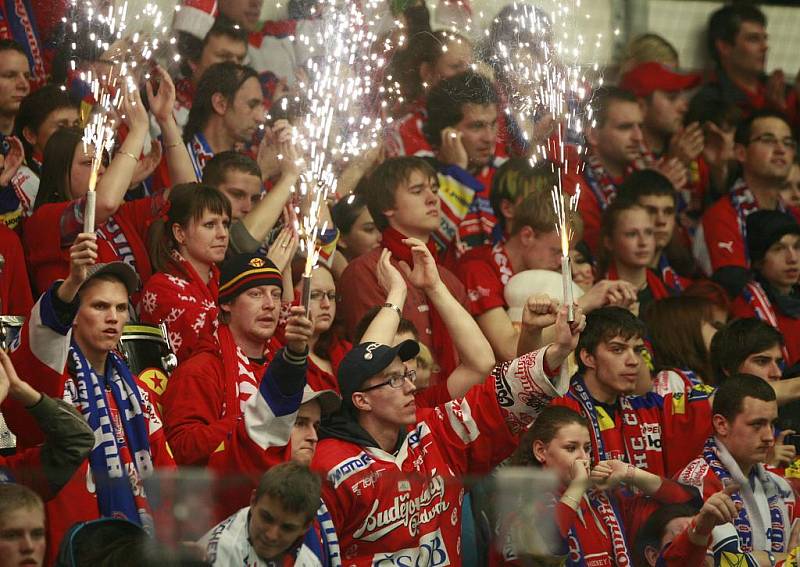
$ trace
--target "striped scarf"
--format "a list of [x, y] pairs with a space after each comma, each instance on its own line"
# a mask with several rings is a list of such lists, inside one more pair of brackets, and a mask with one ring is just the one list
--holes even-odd
[[[153, 474], [153, 466], [150, 449], [148, 424], [143, 412], [141, 395], [134, 379], [124, 361], [114, 352], [108, 352], [107, 369], [102, 380], [91, 367], [73, 339], [70, 351], [74, 380], [73, 402], [95, 433], [95, 445], [89, 456], [89, 462], [96, 489], [99, 513], [104, 517], [122, 517], [143, 527], [152, 533], [153, 523], [142, 481]], [[122, 431], [114, 427], [114, 416], [110, 410], [106, 390], [116, 407]]]

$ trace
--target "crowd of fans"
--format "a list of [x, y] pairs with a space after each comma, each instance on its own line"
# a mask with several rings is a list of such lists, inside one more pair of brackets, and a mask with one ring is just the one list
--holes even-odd
[[[312, 271], [308, 307], [302, 306], [304, 254], [296, 220], [309, 212], [295, 190], [305, 157], [292, 132], [306, 111], [300, 86], [314, 68], [296, 37], [320, 21], [313, 1], [291, 1], [289, 21], [260, 22], [261, 1], [185, 1], [172, 24], [183, 56], [180, 69], [152, 67], [151, 79], [122, 87], [116, 146], [102, 161], [96, 186], [95, 233], [82, 231], [93, 157], [82, 141], [82, 70], [102, 75], [114, 64], [92, 43], [72, 45], [77, 67], [66, 66], [57, 18], [45, 18], [25, 2], [0, 6], [0, 307], [0, 403], [15, 446], [0, 453], [0, 565], [514, 565], [795, 567], [800, 549], [800, 459], [800, 168], [797, 157], [800, 83], [787, 84], [782, 71], [766, 76], [767, 20], [750, 4], [727, 5], [712, 13], [707, 32], [713, 68], [704, 74], [682, 72], [674, 46], [654, 33], [635, 38], [626, 49], [617, 80], [590, 90], [592, 125], [564, 151], [581, 165], [563, 172], [540, 153], [560, 130], [556, 118], [538, 110], [527, 123], [509, 110], [516, 82], [496, 55], [501, 44], [524, 50], [531, 61], [544, 61], [547, 40], [520, 32], [513, 18], [543, 11], [517, 1], [501, 10], [480, 46], [453, 31], [433, 31], [425, 2], [387, 2], [386, 12], [403, 22], [408, 39], [387, 59], [384, 114], [391, 118], [377, 147], [336, 166], [337, 190], [323, 206], [319, 265]], [[560, 184], [569, 195], [581, 188], [577, 209], [568, 213], [574, 306], [563, 305], [562, 244], [550, 189]], [[533, 483], [500, 506], [503, 472], [512, 466], [546, 471], [554, 486]], [[161, 349], [154, 359], [138, 359], [149, 335]], [[192, 490], [192, 472], [214, 475], [211, 486]]]

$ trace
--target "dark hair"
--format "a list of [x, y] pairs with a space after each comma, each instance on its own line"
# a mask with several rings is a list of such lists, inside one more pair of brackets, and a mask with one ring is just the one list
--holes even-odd
[[584, 417], [572, 409], [561, 406], [547, 406], [538, 416], [531, 427], [523, 436], [516, 450], [511, 458], [511, 464], [517, 466], [539, 465], [533, 454], [532, 445], [536, 440], [546, 444], [551, 442], [561, 428], [574, 423], [582, 426], [588, 429], [589, 425]]
[[71, 170], [76, 148], [82, 141], [83, 133], [79, 128], [60, 128], [52, 134], [44, 149], [39, 188], [33, 207], [34, 211], [45, 204], [64, 202], [71, 199], [69, 187]]
[[33, 156], [33, 146], [26, 138], [23, 133], [25, 128], [31, 129], [35, 134], [51, 113], [62, 108], [72, 108], [77, 110], [78, 106], [61, 86], [53, 84], [48, 84], [32, 92], [21, 101], [14, 125], [15, 134], [20, 140], [24, 148], [26, 161], [30, 164]]
[[243, 27], [237, 24], [222, 14], [218, 14], [214, 20], [213, 25], [202, 40], [191, 34], [186, 32], [179, 32], [178, 37], [178, 51], [181, 56], [181, 72], [186, 77], [191, 77], [193, 73], [189, 62], [196, 62], [202, 57], [202, 53], [212, 37], [216, 37], [223, 36], [244, 44], [246, 48], [248, 44], [247, 33]]
[[709, 56], [718, 64], [722, 63], [716, 46], [717, 40], [733, 45], [743, 22], [751, 22], [766, 26], [767, 22], [765, 15], [758, 7], [750, 4], [738, 3], [725, 6], [712, 13], [709, 19], [707, 30], [707, 45]]
[[776, 346], [783, 347], [784, 339], [781, 332], [767, 323], [756, 318], [745, 318], [732, 321], [716, 333], [711, 343], [710, 350], [711, 364], [716, 377], [717, 383], [724, 383], [727, 377], [736, 374], [741, 366], [749, 356], [772, 348]]
[[774, 118], [783, 121], [792, 131], [792, 135], [795, 136], [787, 117], [780, 112], [768, 109], [762, 109], [754, 112], [739, 123], [736, 129], [734, 137], [734, 143], [746, 146], [750, 143], [754, 122], [758, 120], [768, 118]]
[[364, 185], [364, 193], [369, 211], [377, 227], [382, 231], [389, 226], [388, 218], [382, 213], [394, 207], [395, 203], [395, 194], [401, 184], [407, 182], [412, 173], [416, 171], [426, 174], [438, 185], [438, 179], [436, 171], [428, 162], [421, 158], [410, 156], [406, 156], [387, 159], [376, 168], [369, 176]]
[[[363, 336], [375, 318], [382, 308], [381, 306], [374, 306], [367, 311], [358, 322], [353, 332], [353, 344], [361, 344]], [[401, 317], [399, 321], [396, 334], [410, 333], [415, 340], [419, 341], [419, 334], [414, 324], [409, 320]]]
[[285, 462], [272, 467], [262, 476], [255, 493], [255, 501], [266, 495], [276, 500], [285, 511], [294, 514], [303, 514], [308, 523], [313, 519], [320, 505], [321, 491], [321, 478], [306, 466], [293, 462]]
[[343, 236], [349, 234], [358, 217], [366, 206], [366, 200], [362, 195], [354, 194], [346, 198], [342, 199], [333, 206], [331, 210], [331, 214], [333, 222]]
[[423, 126], [424, 133], [431, 146], [438, 148], [441, 144], [441, 133], [444, 128], [455, 126], [464, 118], [463, 109], [463, 104], [488, 105], [497, 105], [498, 97], [490, 80], [484, 76], [473, 71], [467, 71], [441, 81], [430, 90], [427, 100], [427, 106], [428, 119]]
[[243, 173], [262, 179], [261, 171], [256, 161], [249, 156], [240, 152], [230, 150], [218, 153], [210, 160], [205, 164], [202, 174], [202, 183], [217, 187], [224, 183], [229, 171], [235, 171]]
[[193, 182], [176, 185], [169, 194], [169, 208], [166, 221], [158, 217], [151, 225], [148, 231], [148, 241], [152, 265], [155, 271], [164, 271], [170, 262], [171, 251], [178, 248], [172, 228], [175, 223], [185, 227], [192, 221], [196, 221], [202, 218], [206, 211], [216, 214], [224, 214], [231, 218], [231, 205], [227, 197], [220, 191], [214, 187], [206, 184]]
[[711, 322], [713, 303], [702, 297], [679, 296], [665, 298], [651, 304], [642, 316], [646, 325], [654, 352], [656, 371], [675, 368], [692, 370], [698, 373], [705, 383], [713, 385], [715, 381], [708, 350], [705, 345], [702, 332], [702, 323]]
[[648, 566], [645, 556], [645, 547], [651, 547], [661, 552], [661, 542], [665, 534], [668, 523], [678, 518], [693, 517], [700, 509], [690, 504], [669, 504], [658, 507], [647, 519], [635, 535], [633, 554], [634, 565], [642, 567]]
[[463, 42], [470, 44], [469, 39], [457, 33], [446, 30], [422, 30], [409, 38], [408, 47], [398, 52], [391, 64], [390, 70], [391, 78], [399, 83], [403, 98], [408, 101], [414, 101], [424, 97], [425, 91], [421, 75], [421, 68], [424, 63], [434, 67], [444, 52], [442, 48], [451, 42]]
[[612, 203], [606, 207], [602, 214], [600, 230], [600, 245], [598, 248], [597, 260], [598, 264], [598, 273], [602, 275], [606, 274], [613, 258], [613, 251], [607, 249], [605, 242], [606, 239], [611, 239], [620, 216], [624, 212], [635, 209], [641, 209], [647, 211], [644, 207], [636, 202], [622, 199], [615, 199]]
[[210, 66], [199, 80], [191, 109], [183, 133], [184, 142], [190, 141], [197, 133], [201, 132], [214, 112], [212, 98], [214, 94], [220, 93], [231, 103], [236, 94], [245, 82], [252, 77], [258, 80], [258, 75], [255, 70], [250, 67], [232, 62], [221, 62]]
[[594, 355], [599, 345], [619, 336], [626, 340], [634, 338], [644, 338], [646, 334], [646, 328], [643, 322], [629, 311], [620, 307], [610, 306], [592, 311], [587, 317], [585, 329], [580, 335], [576, 351], [576, 357], [580, 372], [584, 372], [586, 368], [581, 359], [580, 355], [583, 350], [590, 354]]
[[776, 401], [776, 393], [772, 386], [766, 381], [756, 376], [749, 374], [739, 373], [731, 376], [719, 385], [714, 396], [712, 407], [712, 414], [722, 416], [729, 421], [733, 421], [741, 412], [744, 398], [748, 397], [767, 402]]
[[610, 107], [616, 102], [624, 102], [637, 103], [637, 99], [633, 93], [615, 86], [605, 85], [596, 89], [592, 95], [590, 103], [593, 109], [593, 115], [596, 128], [602, 128], [607, 120]]
[[511, 158], [498, 168], [493, 177], [491, 189], [489, 197], [490, 203], [500, 226], [506, 231], [510, 228], [505, 226], [506, 221], [501, 210], [503, 200], [514, 202], [518, 199], [534, 191], [543, 190], [549, 193], [552, 187], [558, 184], [558, 176], [553, 163], [546, 161], [539, 162], [535, 166], [531, 165], [529, 160], [525, 158]]
[[664, 196], [671, 197], [675, 202], [677, 199], [677, 194], [674, 187], [670, 181], [661, 173], [651, 169], [645, 169], [632, 172], [623, 182], [618, 188], [616, 199], [623, 199], [629, 201], [637, 201], [640, 197], [657, 196]]
[[695, 96], [690, 100], [688, 109], [684, 118], [684, 123], [688, 125], [695, 122], [702, 124], [710, 122], [721, 128], [736, 128], [742, 118], [742, 111], [737, 105], [719, 96], [707, 97], [709, 96]]
[[23, 55], [27, 58], [27, 54], [24, 49], [19, 43], [14, 40], [10, 39], [0, 39], [0, 52], [7, 51], [15, 51]]
[[715, 307], [728, 314], [730, 310], [731, 301], [727, 293], [723, 287], [713, 281], [703, 278], [696, 280], [688, 287], [684, 291], [682, 295], [684, 296], [701, 297], [707, 300]]

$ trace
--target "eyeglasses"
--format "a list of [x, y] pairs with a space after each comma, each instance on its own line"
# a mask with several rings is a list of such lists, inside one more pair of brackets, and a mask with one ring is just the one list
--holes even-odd
[[359, 392], [367, 392], [388, 385], [395, 389], [399, 389], [402, 388], [407, 378], [413, 385], [416, 380], [416, 370], [407, 370], [405, 373], [397, 373], [390, 375], [386, 381], [380, 383], [361, 390]]
[[311, 291], [309, 296], [311, 301], [321, 301], [325, 296], [331, 302], [335, 302], [337, 296], [335, 291], [330, 291], [326, 292], [319, 290], [314, 290], [316, 291]]
[[786, 137], [779, 140], [777, 137], [772, 134], [766, 133], [758, 136], [750, 140], [749, 143], [758, 142], [774, 148], [780, 142], [785, 148], [789, 149], [796, 150], [798, 145], [797, 141], [791, 137]]

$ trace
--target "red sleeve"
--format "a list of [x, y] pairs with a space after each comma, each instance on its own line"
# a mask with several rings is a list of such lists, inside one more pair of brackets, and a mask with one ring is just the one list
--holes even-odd
[[730, 200], [723, 197], [708, 210], [702, 219], [703, 232], [707, 249], [713, 272], [724, 266], [734, 266], [747, 267], [748, 265], [744, 243], [736, 215]]
[[711, 433], [711, 405], [709, 397], [709, 388], [696, 387], [684, 393], [667, 394], [664, 398], [662, 410], [663, 443], [664, 459], [667, 477], [671, 477], [681, 470], [701, 453], [705, 443]]
[[672, 542], [661, 552], [660, 561], [656, 564], [660, 567], [704, 567], [707, 550], [707, 546], [699, 546], [692, 543], [689, 539], [687, 530], [686, 529], [674, 538]]
[[176, 461], [180, 465], [203, 465], [207, 463], [210, 456], [223, 442], [227, 434], [234, 428], [235, 417], [221, 417], [225, 402], [225, 396], [223, 383], [225, 378], [219, 360], [209, 353], [198, 353], [179, 365], [175, 370], [162, 397], [166, 433]]
[[735, 298], [731, 305], [730, 311], [733, 318], [749, 318], [756, 317], [755, 310], [744, 297], [740, 295], [739, 297]]
[[125, 202], [120, 206], [114, 216], [117, 217], [124, 217], [131, 225], [135, 227], [139, 235], [143, 242], [147, 241], [148, 234], [148, 229], [165, 200], [161, 191], [152, 196]]
[[0, 315], [8, 314], [28, 317], [33, 306], [33, 300], [28, 275], [21, 243], [18, 236], [4, 224], [0, 224], [0, 252], [6, 263], [0, 270]]
[[5, 457], [0, 455], [0, 478], [4, 477], [2, 469], [6, 469], [10, 473], [12, 482], [24, 485], [33, 490], [45, 500], [52, 498], [54, 495], [44, 474], [41, 462], [41, 449], [37, 447], [17, 451], [16, 454]]
[[377, 305], [382, 305], [385, 301], [386, 295], [377, 280], [376, 274], [377, 256], [371, 253], [357, 259], [350, 263], [343, 273], [337, 287], [340, 293], [340, 298], [337, 307], [337, 315], [341, 317], [348, 332], [352, 333], [360, 320], [368, 310]]
[[44, 204], [26, 221], [23, 234], [23, 243], [27, 254], [29, 273], [35, 290], [40, 293], [47, 289], [52, 282], [67, 277], [69, 270], [69, 262], [68, 249], [62, 248], [62, 237], [60, 228], [62, 215], [71, 203]]
[[467, 298], [467, 307], [471, 315], [478, 316], [494, 308], [499, 307], [506, 308], [506, 303], [504, 297], [504, 286], [490, 265], [486, 261], [475, 260], [463, 262], [459, 267], [458, 274], [466, 290]]
[[590, 249], [592, 253], [596, 256], [599, 250], [600, 244], [600, 232], [602, 211], [595, 195], [587, 185], [580, 175], [566, 174], [563, 183], [565, 189], [568, 185], [571, 187], [580, 186], [581, 190], [578, 206], [578, 210], [581, 216], [583, 224], [583, 240]]
[[423, 389], [414, 392], [416, 407], [425, 408], [432, 408], [446, 403], [450, 401], [451, 397], [447, 386], [447, 382], [444, 380], [436, 384], [433, 384]]
[[561, 538], [567, 538], [570, 529], [578, 520], [578, 512], [562, 502], [558, 501], [556, 505], [555, 510], [555, 517]]

